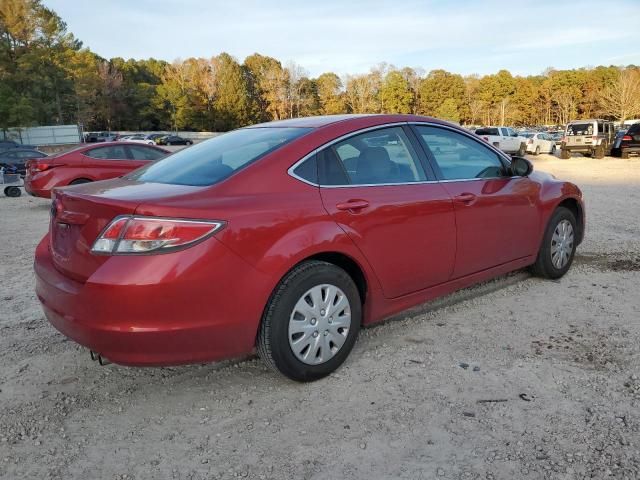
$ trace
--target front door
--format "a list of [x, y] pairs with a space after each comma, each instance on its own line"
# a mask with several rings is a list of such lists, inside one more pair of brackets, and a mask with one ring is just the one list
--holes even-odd
[[456, 232], [453, 205], [447, 192], [441, 184], [434, 182], [426, 183], [428, 178], [403, 126], [378, 129], [355, 135], [326, 148], [317, 155], [322, 200], [325, 208], [335, 221], [350, 237], [368, 260], [380, 281], [385, 297], [393, 298], [447, 281], [453, 270], [456, 246]]
[[453, 278], [458, 278], [534, 254], [537, 250], [540, 216], [537, 204], [540, 192], [540, 185], [526, 177], [511, 177], [499, 155], [480, 141], [462, 133], [441, 127], [420, 125], [415, 127], [432, 162], [437, 175], [454, 202], [457, 228], [457, 252]]

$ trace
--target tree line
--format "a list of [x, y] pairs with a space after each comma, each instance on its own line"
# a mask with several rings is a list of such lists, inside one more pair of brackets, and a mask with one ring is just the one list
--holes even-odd
[[0, 0], [0, 128], [81, 123], [89, 130], [170, 130], [223, 131], [254, 123], [301, 116], [348, 113], [410, 113], [428, 115], [465, 124], [547, 125], [564, 123], [575, 118], [601, 117], [620, 121], [640, 115], [640, 66], [603, 66], [566, 70], [549, 69], [539, 75], [514, 76], [507, 69], [485, 76], [473, 75], [464, 76], [439, 69], [426, 72], [419, 68], [398, 68], [388, 64], [377, 65], [367, 73], [340, 76], [329, 71], [313, 79], [304, 68], [293, 62], [285, 64], [274, 58], [256, 53], [240, 62], [226, 52], [209, 58], [191, 58], [169, 62], [153, 59], [103, 58], [86, 48], [70, 33], [62, 19], [38, 0]]

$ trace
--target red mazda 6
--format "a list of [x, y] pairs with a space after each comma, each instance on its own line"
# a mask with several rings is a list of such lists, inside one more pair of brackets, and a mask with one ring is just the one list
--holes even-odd
[[49, 321], [61, 332], [105, 358], [124, 365], [163, 365], [210, 361], [241, 356], [256, 350], [266, 363], [292, 379], [305, 381], [323, 377], [342, 365], [354, 345], [359, 329], [417, 304], [507, 272], [529, 266], [541, 277], [558, 278], [567, 273], [584, 232], [584, 210], [581, 191], [574, 185], [536, 171], [525, 158], [511, 158], [461, 128], [431, 118], [405, 115], [371, 115], [304, 118], [269, 123], [236, 130], [184, 150], [119, 179], [55, 190], [49, 231], [36, 250], [37, 293]]
[[49, 198], [54, 187], [58, 187], [114, 178], [121, 176], [145, 165], [168, 155], [169, 151], [158, 147], [145, 145], [139, 143], [111, 142], [107, 143], [85, 145], [66, 152], [40, 159], [30, 160], [27, 164], [25, 183], [25, 190], [32, 195], [42, 197]]

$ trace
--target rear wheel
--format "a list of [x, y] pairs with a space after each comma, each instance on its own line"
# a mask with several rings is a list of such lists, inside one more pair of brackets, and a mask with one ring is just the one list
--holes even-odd
[[603, 146], [597, 146], [594, 151], [594, 156], [596, 159], [600, 159], [604, 158], [605, 154], [605, 150]]
[[553, 155], [555, 155], [556, 150], [556, 146], [554, 145], [553, 145], [550, 152]]
[[536, 156], [540, 154], [540, 148], [538, 145], [535, 149], [534, 155], [536, 155]]
[[518, 156], [524, 156], [526, 153], [526, 144], [521, 142], [520, 147], [517, 153]]
[[69, 185], [78, 185], [92, 182], [92, 180], [83, 178], [79, 178], [72, 181]]
[[577, 245], [577, 225], [575, 216], [569, 209], [562, 207], [558, 207], [553, 214], [547, 226], [541, 246], [535, 263], [532, 268], [533, 272], [538, 276], [550, 279], [556, 279], [562, 277], [569, 269], [572, 263]]
[[10, 187], [6, 187], [4, 190], [4, 194], [8, 197], [14, 198], [19, 197], [20, 197], [22, 192], [21, 191], [19, 187], [11, 186]]
[[258, 354], [269, 367], [296, 381], [313, 381], [334, 372], [346, 359], [354, 345], [359, 331], [362, 314], [361, 301], [357, 286], [347, 272], [332, 264], [320, 261], [307, 261], [294, 268], [281, 281], [274, 291], [264, 312], [257, 342]]

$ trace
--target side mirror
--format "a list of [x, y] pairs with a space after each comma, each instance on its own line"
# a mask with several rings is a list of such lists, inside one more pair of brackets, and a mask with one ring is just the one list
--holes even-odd
[[522, 157], [514, 156], [511, 162], [511, 171], [514, 176], [519, 176], [524, 177], [528, 176], [532, 173], [533, 169], [533, 164], [528, 160]]

